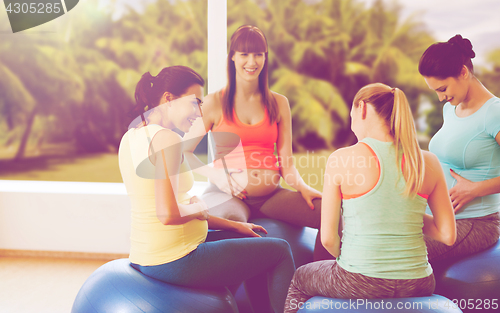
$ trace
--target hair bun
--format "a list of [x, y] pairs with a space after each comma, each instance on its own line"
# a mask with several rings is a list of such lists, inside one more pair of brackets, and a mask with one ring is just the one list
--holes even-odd
[[460, 35], [458, 34], [448, 40], [448, 44], [449, 43], [453, 45], [456, 45], [465, 56], [471, 59], [475, 57], [475, 54], [472, 48], [472, 44], [469, 39], [465, 38], [464, 38]]

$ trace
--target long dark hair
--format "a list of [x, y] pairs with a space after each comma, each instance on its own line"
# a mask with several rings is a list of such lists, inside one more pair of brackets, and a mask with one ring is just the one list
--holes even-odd
[[222, 95], [222, 101], [224, 118], [233, 121], [234, 97], [236, 90], [236, 71], [234, 62], [232, 58], [236, 52], [256, 53], [265, 52], [265, 62], [262, 70], [259, 76], [259, 88], [263, 102], [269, 114], [270, 122], [273, 123], [277, 120], [278, 114], [278, 109], [277, 104], [268, 86], [268, 47], [266, 37], [258, 27], [250, 25], [243, 25], [236, 30], [231, 37], [230, 48], [229, 54], [227, 58], [227, 71], [228, 83]]
[[205, 83], [204, 79], [196, 72], [190, 68], [185, 66], [172, 66], [163, 68], [157, 76], [153, 76], [148, 72], [143, 74], [135, 89], [135, 96], [136, 104], [133, 109], [129, 112], [129, 116], [133, 118], [143, 114], [146, 109], [151, 109], [157, 106], [161, 98], [165, 92], [169, 92], [175, 96], [180, 96], [191, 86], [197, 84], [203, 87]]
[[420, 74], [426, 77], [435, 77], [441, 79], [445, 79], [449, 77], [458, 77], [464, 65], [467, 67], [472, 74], [474, 73], [473, 66], [471, 59], [475, 57], [470, 40], [464, 38], [460, 35], [456, 35], [446, 42], [439, 42], [432, 45], [425, 51], [420, 60], [419, 65], [419, 70]]
[[[397, 157], [401, 148], [405, 157], [405, 162], [403, 168], [404, 177], [407, 177], [404, 194], [408, 196], [414, 196], [420, 189], [423, 184], [424, 176], [424, 163], [422, 153], [418, 143], [414, 121], [410, 107], [406, 97], [403, 91], [397, 88], [393, 88], [381, 83], [374, 83], [361, 88], [356, 95], [353, 102], [354, 107], [358, 107], [360, 101], [372, 104], [379, 116], [385, 120], [387, 126], [389, 126], [390, 132], [393, 138]], [[397, 160], [399, 167], [399, 160]]]

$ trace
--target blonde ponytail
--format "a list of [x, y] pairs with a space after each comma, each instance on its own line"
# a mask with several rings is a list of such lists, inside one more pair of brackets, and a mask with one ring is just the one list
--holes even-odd
[[391, 90], [394, 95], [394, 104], [390, 121], [391, 131], [394, 137], [394, 143], [396, 151], [396, 155], [399, 155], [399, 149], [402, 149], [405, 160], [403, 167], [403, 174], [406, 179], [406, 187], [403, 194], [407, 196], [411, 195], [414, 196], [422, 188], [424, 177], [424, 163], [422, 153], [418, 143], [414, 121], [409, 104], [405, 95], [400, 89], [395, 88]]
[[[394, 144], [397, 156], [400, 156], [400, 149], [402, 149], [405, 160], [403, 168], [403, 174], [406, 179], [406, 186], [404, 191], [404, 195], [409, 196], [415, 196], [422, 186], [424, 178], [424, 165], [423, 156], [417, 141], [416, 130], [409, 104], [405, 95], [399, 88], [393, 88], [381, 83], [374, 83], [363, 87], [359, 90], [354, 99], [353, 104], [356, 108], [359, 102], [363, 101], [372, 105], [379, 116], [385, 120], [394, 139]], [[396, 160], [398, 168], [400, 165], [398, 157]]]

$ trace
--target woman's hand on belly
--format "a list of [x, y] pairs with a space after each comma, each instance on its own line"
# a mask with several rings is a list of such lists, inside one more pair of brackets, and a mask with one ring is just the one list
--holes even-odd
[[477, 192], [477, 188], [478, 182], [473, 182], [464, 178], [450, 169], [450, 172], [453, 178], [455, 178], [457, 182], [454, 187], [449, 190], [450, 199], [452, 203], [455, 214], [465, 205], [477, 197], [480, 196]]

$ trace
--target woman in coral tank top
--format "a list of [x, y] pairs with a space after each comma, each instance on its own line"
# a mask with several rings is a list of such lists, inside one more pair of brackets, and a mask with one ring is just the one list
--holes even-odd
[[[232, 36], [227, 61], [228, 84], [225, 88], [206, 97], [203, 120], [197, 120], [192, 129], [185, 137], [184, 153], [192, 168], [197, 172], [209, 178], [210, 186], [204, 193], [203, 200], [208, 204], [211, 214], [233, 220], [245, 222], [251, 217], [269, 217], [300, 226], [307, 226], [320, 229], [321, 193], [305, 184], [294, 164], [292, 156], [292, 139], [290, 106], [286, 97], [270, 90], [268, 84], [268, 46], [265, 36], [261, 30], [255, 26], [245, 25], [238, 28]], [[202, 136], [212, 130], [216, 148], [214, 167], [205, 166], [193, 153]], [[318, 235], [314, 255], [315, 260], [331, 257], [321, 244]], [[286, 190], [280, 186], [280, 177], [297, 191]], [[276, 146], [277, 156], [273, 154]]]

